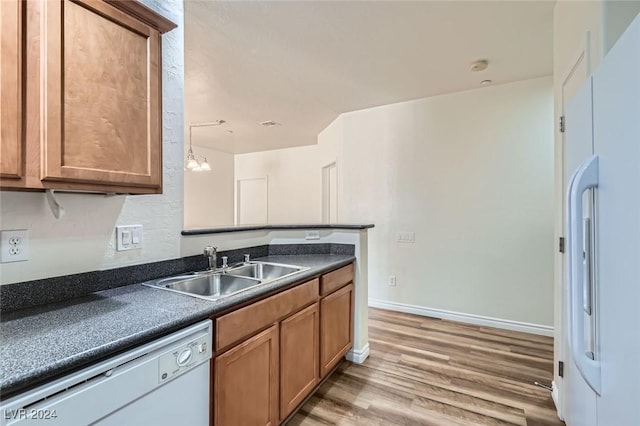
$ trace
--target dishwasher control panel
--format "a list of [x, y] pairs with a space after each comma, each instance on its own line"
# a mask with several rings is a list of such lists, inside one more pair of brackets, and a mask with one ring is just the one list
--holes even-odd
[[159, 370], [158, 373], [158, 382], [163, 383], [172, 379], [200, 364], [204, 362], [208, 362], [212, 355], [211, 348], [211, 340], [209, 334], [204, 333], [184, 344], [174, 346], [171, 350], [159, 356], [158, 361]]

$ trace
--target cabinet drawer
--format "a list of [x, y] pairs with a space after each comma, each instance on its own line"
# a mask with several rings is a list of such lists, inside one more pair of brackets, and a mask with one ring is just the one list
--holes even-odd
[[328, 294], [336, 290], [353, 281], [354, 275], [354, 267], [353, 263], [350, 264], [330, 273], [326, 274], [321, 277], [321, 295], [323, 296]]
[[215, 350], [218, 351], [248, 336], [277, 321], [307, 305], [312, 303], [318, 299], [319, 280], [315, 279], [308, 282], [235, 311], [216, 319]]

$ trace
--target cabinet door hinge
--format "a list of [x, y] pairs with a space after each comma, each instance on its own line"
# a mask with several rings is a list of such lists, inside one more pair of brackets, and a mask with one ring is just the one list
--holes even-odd
[[565, 132], [565, 116], [560, 116], [560, 120], [559, 124], [560, 128], [560, 132], [563, 133]]
[[560, 377], [564, 377], [564, 362], [562, 361], [558, 361], [558, 374]]
[[565, 253], [565, 239], [564, 237], [560, 237], [559, 240], [559, 252], [561, 253]]

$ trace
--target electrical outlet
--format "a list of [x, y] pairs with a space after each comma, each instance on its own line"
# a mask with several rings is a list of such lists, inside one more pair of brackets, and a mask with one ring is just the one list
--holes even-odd
[[5, 231], [0, 231], [0, 244], [1, 248], [0, 255], [0, 262], [5, 263], [21, 261], [25, 261], [29, 259], [28, 230], [7, 230]]
[[389, 276], [389, 283], [388, 281], [389, 286], [395, 287], [396, 285], [396, 276]]
[[316, 240], [320, 239], [320, 231], [316, 230], [312, 231], [307, 231], [306, 234], [305, 239], [308, 240]]

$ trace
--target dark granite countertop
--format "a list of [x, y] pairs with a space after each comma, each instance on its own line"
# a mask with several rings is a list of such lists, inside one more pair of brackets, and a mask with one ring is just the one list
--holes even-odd
[[294, 276], [278, 280], [218, 301], [209, 301], [135, 284], [104, 291], [56, 303], [15, 311], [2, 316], [0, 328], [0, 393], [3, 399], [57, 377], [138, 345], [167, 334], [235, 306], [306, 280], [354, 261], [355, 255], [316, 254], [312, 255], [288, 255], [263, 257], [258, 260], [307, 266], [311, 269]]
[[279, 225], [246, 225], [223, 227], [192, 229], [184, 230], [181, 232], [183, 236], [223, 233], [262, 230], [287, 230], [316, 229], [335, 229], [358, 230], [363, 230], [373, 228], [375, 224], [283, 224]]

